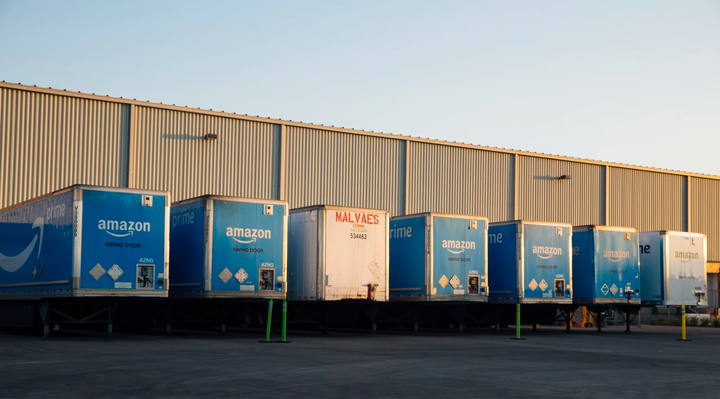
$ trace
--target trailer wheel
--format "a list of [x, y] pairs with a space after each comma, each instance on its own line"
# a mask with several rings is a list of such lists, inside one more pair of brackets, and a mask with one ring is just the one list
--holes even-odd
[[245, 310], [244, 308], [244, 315], [245, 325], [247, 326], [251, 326], [252, 322], [252, 316], [250, 310], [246, 308]]

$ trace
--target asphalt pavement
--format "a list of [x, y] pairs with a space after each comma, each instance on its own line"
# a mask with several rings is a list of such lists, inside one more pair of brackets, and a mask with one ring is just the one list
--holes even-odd
[[689, 328], [689, 342], [676, 341], [680, 334], [679, 327], [644, 326], [626, 334], [621, 327], [610, 327], [599, 333], [592, 329], [575, 329], [568, 335], [562, 328], [546, 327], [533, 334], [528, 328], [522, 334], [528, 340], [512, 341], [513, 331], [486, 331], [459, 333], [386, 333], [370, 334], [332, 332], [328, 335], [312, 332], [289, 332], [290, 344], [265, 344], [257, 342], [263, 334], [230, 332], [223, 336], [209, 332], [176, 332], [171, 337], [159, 333], [117, 334], [109, 338], [100, 333], [56, 331], [48, 340], [23, 332], [0, 331], [0, 397], [76, 398], [81, 397], [144, 397], [329, 398], [498, 398], [502, 397], [531, 398], [559, 397], [717, 397], [720, 371], [720, 328]]

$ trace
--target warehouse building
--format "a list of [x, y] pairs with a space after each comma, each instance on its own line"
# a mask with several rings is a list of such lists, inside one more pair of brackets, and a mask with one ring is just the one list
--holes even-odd
[[551, 155], [311, 124], [72, 92], [2, 82], [0, 92], [0, 209], [76, 183], [171, 191], [173, 202], [205, 194], [288, 200], [291, 208], [320, 204], [386, 209], [394, 216], [429, 211], [489, 216], [490, 222], [520, 219], [560, 222], [576, 225], [597, 224], [637, 227], [640, 231], [671, 230], [700, 232], [708, 235], [709, 306], [718, 308], [718, 268], [720, 264], [720, 177]]

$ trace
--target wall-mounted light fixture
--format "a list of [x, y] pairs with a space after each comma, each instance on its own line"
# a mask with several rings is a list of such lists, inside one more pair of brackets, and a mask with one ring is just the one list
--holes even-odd
[[557, 178], [559, 180], [567, 180], [571, 179], [571, 176], [569, 175], [562, 175]]
[[216, 140], [218, 136], [216, 135], [218, 134], [207, 134], [204, 136], [204, 140]]

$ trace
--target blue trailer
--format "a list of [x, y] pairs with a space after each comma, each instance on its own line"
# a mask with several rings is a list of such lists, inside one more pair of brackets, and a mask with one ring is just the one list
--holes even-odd
[[572, 226], [568, 224], [517, 220], [490, 224], [488, 235], [488, 253], [489, 257], [488, 278], [492, 286], [489, 293], [489, 301], [496, 303], [549, 304], [572, 304], [572, 271], [571, 246]]
[[171, 297], [206, 298], [220, 297], [233, 298], [285, 298], [286, 293], [285, 278], [286, 274], [288, 206], [285, 201], [242, 198], [208, 195], [174, 203], [171, 208], [171, 225], [170, 230], [171, 250], [170, 255], [173, 271], [173, 278], [170, 287]]
[[390, 224], [390, 269], [389, 284], [391, 300], [458, 301], [487, 301], [488, 284], [487, 279], [487, 239], [488, 219], [484, 217], [435, 213], [423, 213], [392, 218]]
[[589, 225], [574, 227], [572, 236], [573, 252], [573, 267], [574, 303], [580, 305], [633, 304], [640, 304], [640, 267], [638, 251], [639, 239], [637, 229], [621, 227]]
[[35, 299], [65, 297], [166, 297], [168, 274], [168, 242], [169, 192], [77, 185], [0, 210], [0, 299]]

